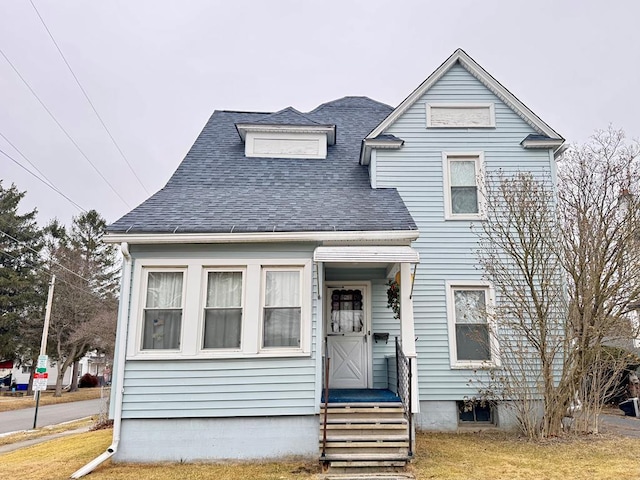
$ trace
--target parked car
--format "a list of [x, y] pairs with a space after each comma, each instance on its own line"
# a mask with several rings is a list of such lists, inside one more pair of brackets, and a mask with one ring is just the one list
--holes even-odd
[[9, 387], [11, 386], [12, 378], [12, 374], [10, 373], [5, 376], [0, 378], [0, 387]]

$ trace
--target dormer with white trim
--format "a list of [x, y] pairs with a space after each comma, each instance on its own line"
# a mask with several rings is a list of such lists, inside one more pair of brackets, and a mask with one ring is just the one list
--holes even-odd
[[236, 128], [245, 146], [245, 157], [272, 158], [315, 159], [325, 159], [327, 155], [327, 147], [336, 143], [336, 125], [325, 125], [317, 123], [291, 107], [289, 107], [254, 123], [237, 123]]

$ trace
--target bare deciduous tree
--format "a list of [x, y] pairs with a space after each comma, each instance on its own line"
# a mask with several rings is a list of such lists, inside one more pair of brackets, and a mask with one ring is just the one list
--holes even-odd
[[499, 340], [500, 367], [491, 371], [482, 389], [483, 395], [508, 402], [523, 433], [531, 438], [558, 434], [564, 412], [566, 394], [557, 378], [561, 376], [566, 346], [566, 306], [561, 265], [555, 246], [559, 232], [554, 210], [555, 202], [550, 177], [538, 178], [526, 171], [508, 175], [498, 171], [488, 175], [485, 187], [487, 220], [481, 224], [479, 235], [479, 262], [484, 274], [496, 289], [496, 304], [489, 319]]
[[[551, 176], [519, 172], [508, 176], [499, 172], [488, 176], [486, 188], [487, 218], [479, 232], [479, 260], [487, 278], [497, 290], [497, 305], [492, 317], [500, 340], [501, 368], [492, 372], [483, 392], [499, 399], [511, 399], [522, 428], [530, 436], [559, 434], [563, 417], [579, 402], [583, 408], [575, 424], [579, 430], [597, 432], [599, 415], [612, 381], [626, 365], [625, 355], [612, 355], [611, 345], [620, 346], [639, 333], [630, 330], [628, 312], [640, 299], [640, 161], [638, 144], [625, 144], [623, 131], [610, 129], [598, 132], [583, 146], [569, 148], [558, 165], [557, 198], [554, 194]], [[543, 417], [539, 426], [528, 417], [534, 410], [530, 406], [536, 398], [543, 401]]]
[[572, 387], [581, 393], [586, 414], [580, 417], [580, 429], [598, 432], [598, 420], [609, 381], [625, 364], [602, 350], [607, 345], [624, 345], [625, 341], [638, 332], [629, 332], [628, 313], [631, 305], [638, 303], [640, 292], [640, 200], [638, 188], [640, 179], [640, 150], [637, 143], [626, 144], [624, 131], [611, 128], [596, 132], [586, 144], [571, 148], [564, 154], [558, 170], [558, 190], [559, 214], [564, 233], [559, 239], [560, 253], [568, 279], [569, 312], [568, 335], [573, 340], [567, 365], [571, 370]]

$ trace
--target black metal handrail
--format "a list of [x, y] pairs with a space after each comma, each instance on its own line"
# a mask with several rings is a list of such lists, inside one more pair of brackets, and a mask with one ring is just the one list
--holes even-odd
[[328, 339], [329, 338], [325, 337], [324, 348], [324, 380], [323, 384], [324, 390], [324, 409], [322, 427], [322, 446], [321, 457], [323, 460], [326, 456], [327, 430], [327, 421], [329, 397], [329, 375], [330, 359], [328, 356]]
[[413, 456], [413, 441], [412, 437], [413, 433], [412, 418], [412, 359], [404, 354], [401, 344], [397, 336], [395, 337], [396, 355], [396, 367], [397, 389], [397, 393], [402, 402], [405, 416], [408, 422], [409, 436], [409, 447], [408, 452], [409, 456]]

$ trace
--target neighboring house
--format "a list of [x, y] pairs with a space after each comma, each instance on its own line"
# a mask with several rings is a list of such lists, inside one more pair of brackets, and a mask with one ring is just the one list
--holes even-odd
[[[30, 361], [24, 363], [15, 361], [11, 370], [11, 384], [14, 385], [17, 390], [27, 390], [31, 374], [32, 368]], [[49, 363], [47, 371], [48, 376], [47, 381], [47, 388], [55, 388], [58, 372], [57, 362], [53, 360], [49, 359]], [[67, 386], [70, 385], [72, 376], [72, 368], [67, 368], [63, 376], [63, 386]]]
[[[243, 459], [292, 455], [318, 456], [326, 417], [323, 410], [324, 351], [329, 358], [329, 412], [325, 459], [335, 461], [381, 459], [399, 463], [410, 455], [410, 426], [401, 415], [404, 407], [419, 429], [456, 430], [461, 422], [507, 424], [500, 414], [480, 407], [469, 412], [460, 411], [459, 402], [477, 392], [468, 384], [475, 368], [500, 361], [477, 337], [489, 338], [488, 326], [468, 312], [473, 307], [494, 303], [493, 291], [476, 268], [477, 241], [469, 226], [483, 219], [482, 177], [487, 170], [529, 170], [555, 177], [554, 155], [565, 141], [465, 53], [459, 49], [395, 109], [365, 97], [347, 97], [323, 104], [306, 114], [289, 107], [276, 113], [215, 111], [181, 164], [164, 188], [109, 227], [106, 241], [121, 243], [125, 255], [111, 413], [116, 422], [113, 445], [105, 455], [124, 461]], [[404, 355], [414, 361], [410, 402], [406, 375], [401, 372], [400, 399], [386, 389], [397, 392], [395, 336], [400, 341]], [[400, 284], [400, 320], [387, 307], [388, 282], [396, 277]], [[341, 439], [360, 443], [351, 457], [338, 447]], [[384, 450], [376, 450], [377, 433], [393, 440]], [[361, 414], [341, 423], [340, 417], [358, 412], [353, 404], [361, 401]], [[388, 423], [397, 431], [375, 430]], [[356, 431], [368, 430], [363, 438]]]

